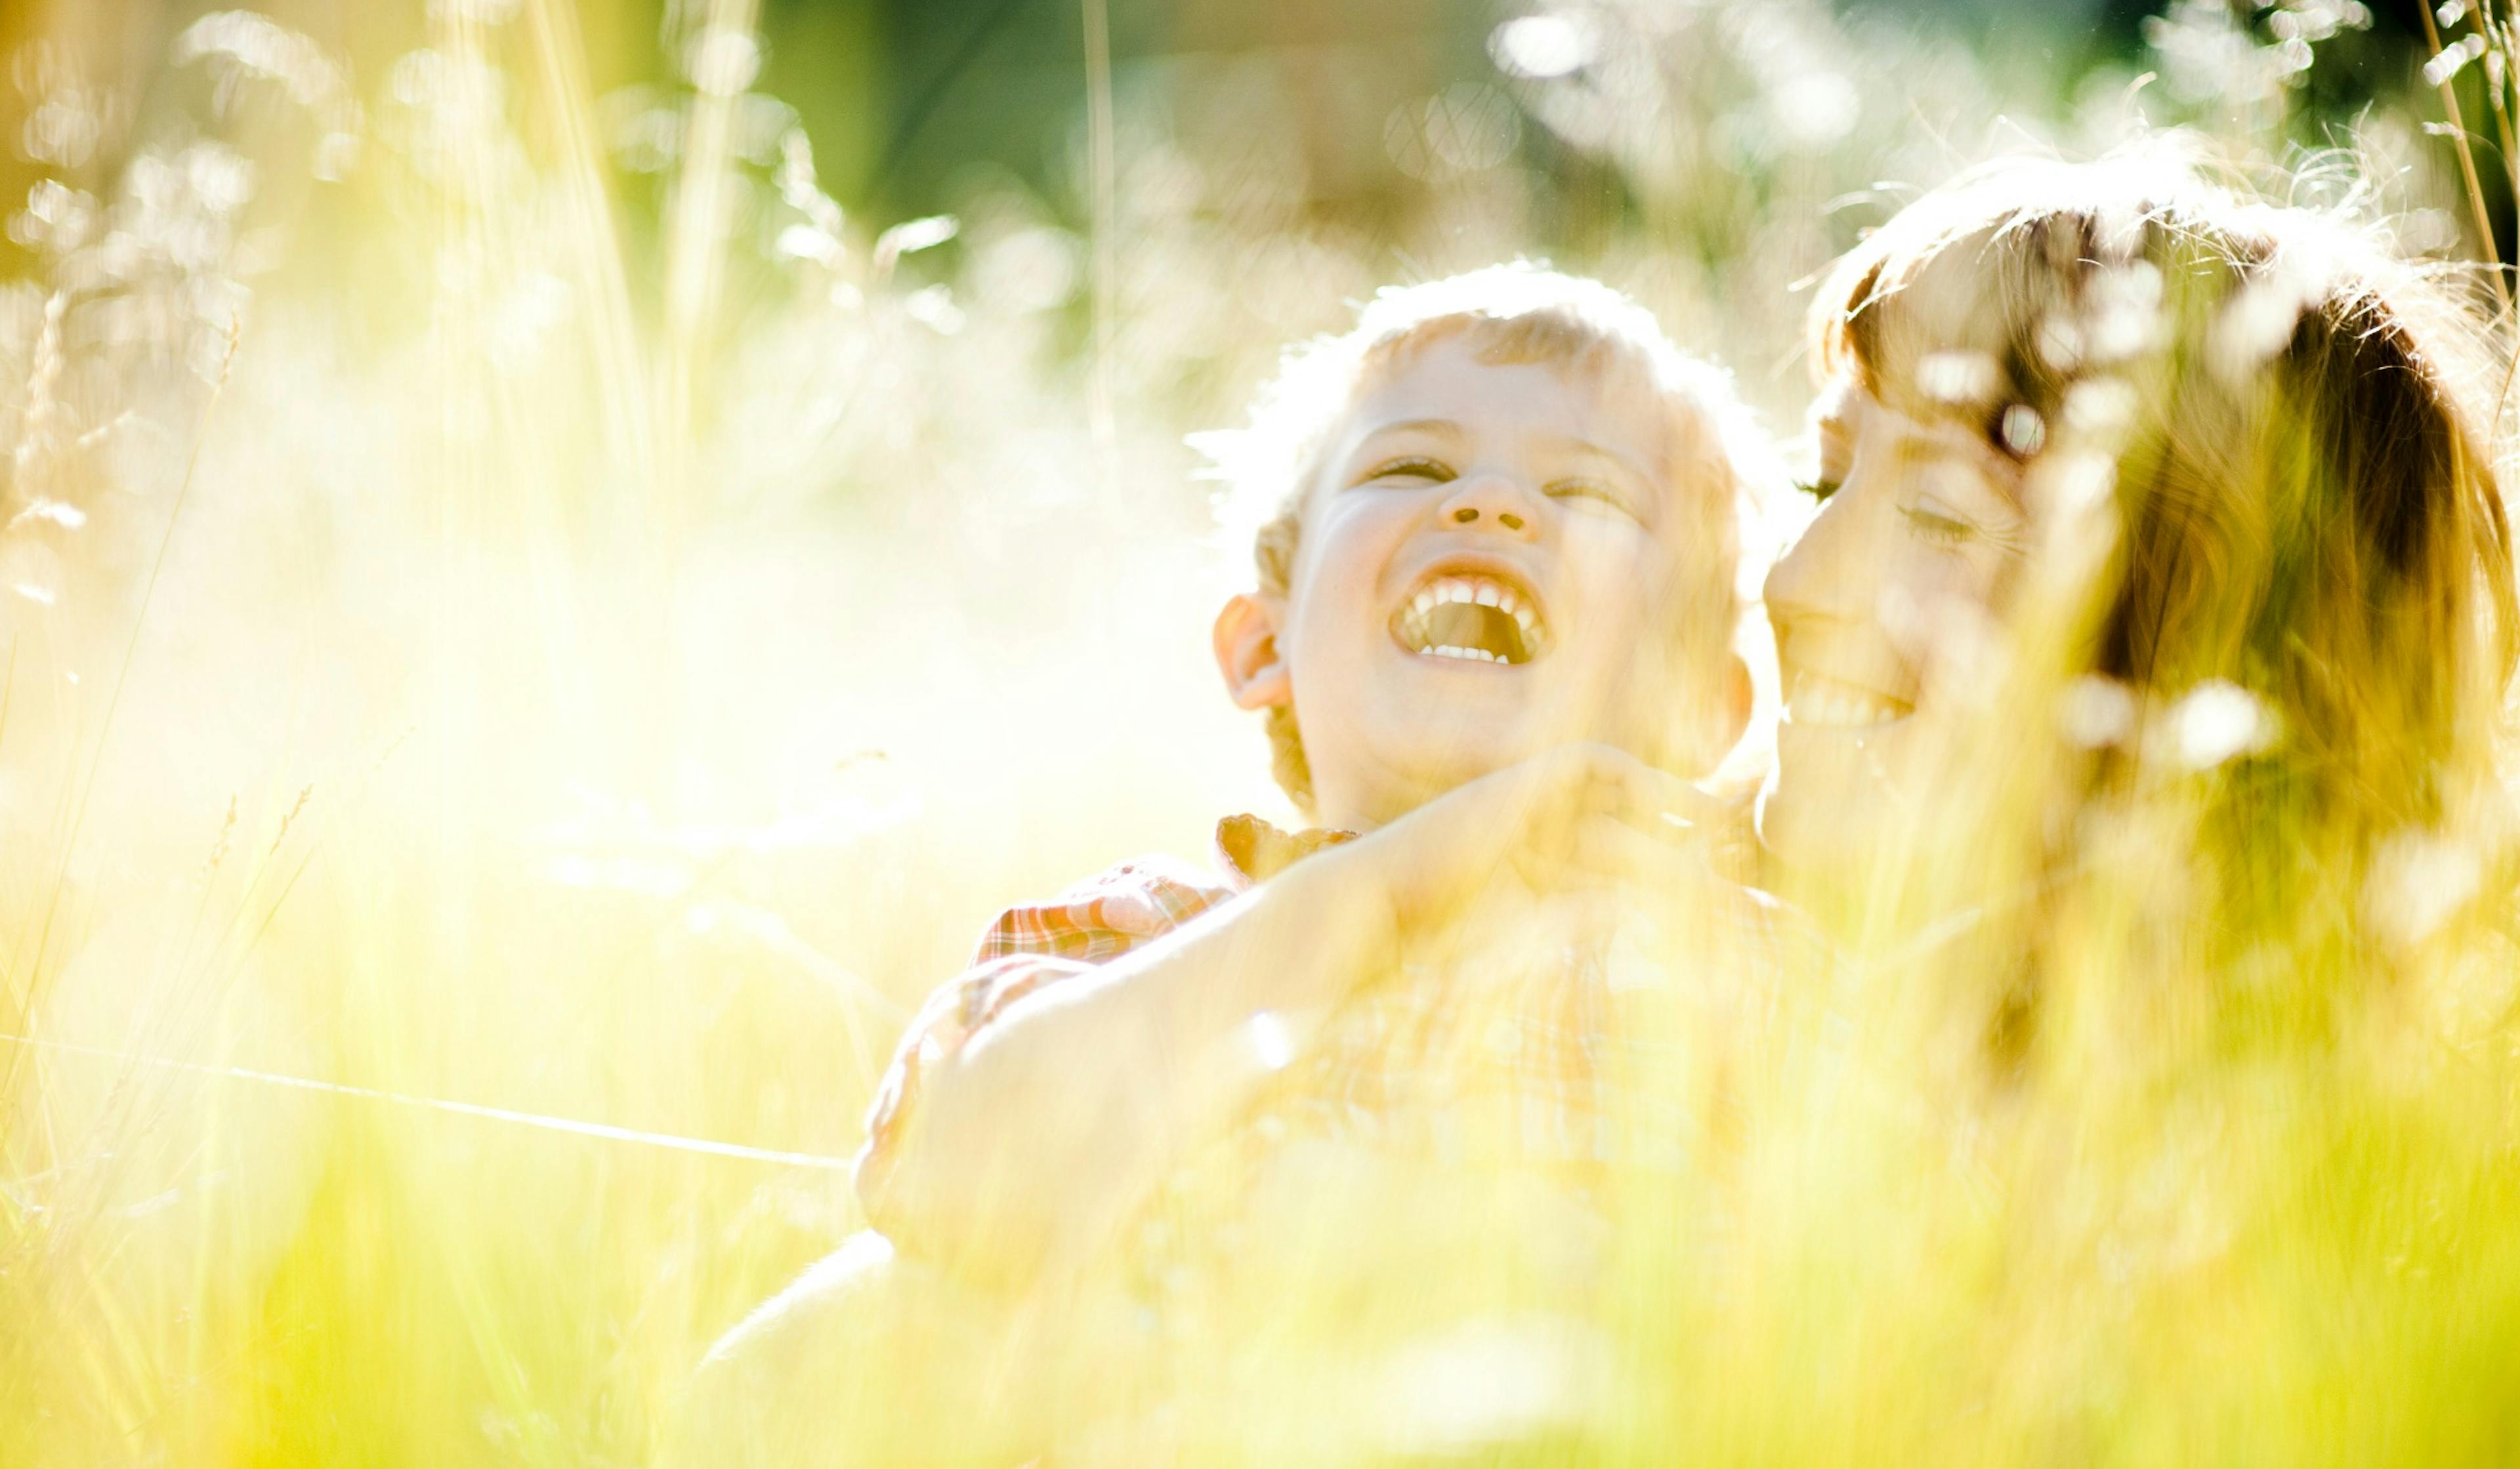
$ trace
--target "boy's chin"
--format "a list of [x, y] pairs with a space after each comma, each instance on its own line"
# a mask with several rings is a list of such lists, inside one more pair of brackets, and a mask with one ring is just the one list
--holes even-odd
[[1700, 775], [1720, 758], [1722, 749], [1712, 747], [1713, 732], [1694, 722], [1656, 723], [1632, 719], [1568, 719], [1564, 708], [1529, 703], [1508, 708], [1457, 709], [1431, 716], [1420, 713], [1386, 727], [1380, 744], [1389, 767], [1409, 771], [1439, 791], [1474, 779], [1567, 744], [1594, 743], [1619, 747], [1659, 768], [1687, 776]]
[[1430, 798], [1530, 758], [1554, 745], [1569, 742], [1574, 736], [1552, 738], [1546, 731], [1520, 728], [1502, 721], [1480, 726], [1418, 729], [1385, 742], [1385, 768], [1404, 777], [1416, 788], [1418, 800]]
[[1432, 711], [1412, 711], [1393, 720], [1387, 731], [1387, 745], [1396, 754], [1414, 757], [1412, 762], [1431, 768], [1477, 768], [1488, 771], [1509, 765], [1550, 743], [1542, 711], [1520, 702], [1481, 708], [1455, 707]]

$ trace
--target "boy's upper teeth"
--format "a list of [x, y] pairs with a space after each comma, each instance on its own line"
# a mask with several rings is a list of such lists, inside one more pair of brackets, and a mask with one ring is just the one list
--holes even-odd
[[[1440, 577], [1419, 590], [1410, 601], [1410, 614], [1421, 618], [1436, 606], [1454, 602], [1469, 602], [1496, 608], [1515, 618], [1526, 647], [1537, 653], [1544, 640], [1544, 627], [1535, 611], [1524, 603], [1520, 596], [1508, 584], [1481, 575]], [[1480, 654], [1474, 649], [1461, 649], [1448, 645], [1424, 647], [1421, 651], [1449, 655], [1480, 655], [1497, 662], [1493, 655]]]

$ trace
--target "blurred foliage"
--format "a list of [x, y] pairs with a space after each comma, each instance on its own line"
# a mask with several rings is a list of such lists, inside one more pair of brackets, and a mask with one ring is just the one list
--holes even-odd
[[[1129, 0], [1113, 8], [1112, 172], [1096, 176], [1076, 13], [998, 0], [276, 3], [259, 12], [67, 1], [7, 14], [7, 283], [0, 286], [0, 626], [8, 677], [0, 716], [0, 1029], [107, 1053], [0, 1046], [0, 1463], [638, 1464], [649, 1459], [705, 1345], [856, 1223], [837, 1176], [112, 1059], [136, 1054], [840, 1158], [907, 1006], [953, 969], [992, 910], [1148, 847], [1197, 853], [1220, 811], [1272, 808], [1261, 736], [1213, 694], [1204, 629], [1242, 554], [1216, 544], [1184, 432], [1233, 422], [1286, 341], [1336, 326], [1375, 285], [1537, 252], [1633, 290], [1789, 430], [1804, 406], [1797, 286], [1915, 187], [2023, 145], [2093, 152], [2146, 122], [2199, 125], [2316, 200], [2367, 183], [2417, 250], [2459, 256], [2476, 239], [2408, 19], [2322, 1], [1856, 8], [1619, 1], [1531, 8]], [[1606, 1442], [1732, 1459], [2494, 1461], [2511, 1452], [2509, 956], [2475, 949], [2425, 999], [2461, 1025], [2455, 1045], [2252, 1072], [2210, 1096], [2109, 1090], [2001, 1153], [1902, 1107], [1899, 1072], [1801, 1093], [1752, 1216], [1800, 1227], [1753, 1242], [1730, 1287], [1664, 1257], [1635, 1265], [1644, 1338], [1671, 1384]], [[1483, 1443], [1480, 1415], [1430, 1390], [1423, 1437], [1330, 1414], [1285, 1453], [1313, 1462]], [[1429, 1382], [1530, 1377], [1529, 1339], [1476, 1334], [1410, 1359]], [[2495, 116], [2484, 62], [2453, 76], [2480, 130]], [[1307, 1392], [1340, 1363], [1289, 1356], [1277, 1389]], [[2507, 237], [2507, 174], [2489, 162], [2484, 192]]]

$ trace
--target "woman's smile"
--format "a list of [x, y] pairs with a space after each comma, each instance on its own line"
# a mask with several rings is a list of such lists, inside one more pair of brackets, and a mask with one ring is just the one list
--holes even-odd
[[1995, 454], [1981, 436], [1941, 417], [1920, 417], [1889, 406], [1849, 379], [1825, 392], [1817, 410], [1822, 510], [1767, 581], [1766, 601], [1778, 643], [1783, 705], [1775, 783], [1763, 808], [1762, 828], [1773, 851], [1801, 867], [1825, 866], [1879, 844], [1874, 824], [1889, 809], [1914, 804], [1942, 777], [1932, 706], [1937, 680], [1967, 663], [1982, 641], [1971, 636], [2001, 605], [2023, 541], [2017, 467]]
[[1787, 665], [1785, 718], [1788, 724], [1804, 728], [1868, 730], [1902, 721], [1913, 713], [1913, 704], [1866, 688]]

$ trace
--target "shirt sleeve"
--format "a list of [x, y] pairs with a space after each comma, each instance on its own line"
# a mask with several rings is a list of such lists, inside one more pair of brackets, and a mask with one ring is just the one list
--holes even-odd
[[1235, 895], [1230, 883], [1177, 861], [1157, 856], [1122, 863], [1049, 901], [1008, 909], [985, 930], [968, 967], [931, 995], [911, 1021], [871, 1106], [853, 1179], [861, 1206], [876, 1228], [887, 1229], [883, 1201], [899, 1163], [900, 1141], [928, 1080], [944, 1062], [993, 1025], [1017, 1002], [1049, 986], [1088, 973], [1174, 930]]

